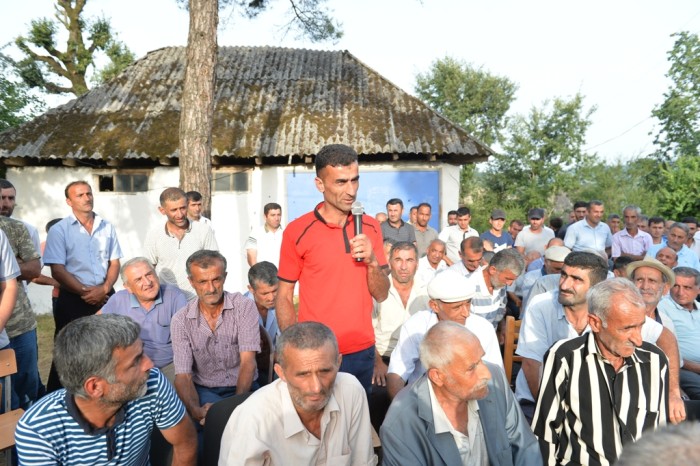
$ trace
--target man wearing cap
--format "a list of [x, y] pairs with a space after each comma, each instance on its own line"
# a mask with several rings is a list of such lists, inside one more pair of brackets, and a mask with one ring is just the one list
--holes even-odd
[[599, 251], [604, 251], [609, 257], [612, 244], [612, 235], [609, 227], [606, 223], [601, 221], [604, 215], [604, 206], [602, 202], [597, 200], [592, 200], [588, 204], [585, 218], [575, 223], [568, 228], [564, 240], [565, 246], [574, 251], [580, 251], [588, 249]]
[[449, 267], [449, 269], [469, 278], [481, 267], [484, 254], [484, 243], [481, 238], [474, 236], [465, 239], [461, 242], [459, 255], [460, 257], [460, 261], [456, 262]]
[[448, 265], [459, 262], [460, 259], [459, 254], [460, 246], [463, 240], [469, 237], [478, 237], [479, 235], [476, 229], [470, 227], [471, 215], [469, 207], [460, 207], [457, 211], [457, 223], [447, 227], [440, 232], [439, 239], [443, 240], [446, 244], [446, 256], [445, 260]]
[[428, 203], [420, 203], [417, 208], [417, 214], [416, 221], [413, 225], [415, 232], [416, 245], [418, 252], [418, 257], [421, 258], [425, 256], [428, 248], [432, 242], [438, 238], [438, 232], [428, 224], [431, 217], [431, 205]]
[[548, 227], [544, 226], [544, 218], [545, 214], [543, 209], [539, 208], [532, 208], [528, 213], [528, 218], [530, 225], [526, 227], [518, 234], [514, 244], [517, 250], [524, 256], [530, 252], [535, 251], [544, 254], [545, 248], [548, 241], [554, 237], [554, 232]]
[[521, 306], [521, 319], [527, 306], [527, 298], [534, 283], [540, 278], [547, 275], [559, 274], [564, 264], [565, 259], [571, 251], [564, 246], [552, 246], [545, 250], [544, 264], [541, 268], [530, 271], [520, 276], [516, 282], [523, 280], [519, 285], [519, 289], [516, 289], [516, 295], [518, 290], [522, 299]]
[[498, 252], [502, 249], [513, 247], [514, 241], [509, 232], [502, 230], [505, 224], [506, 214], [502, 209], [494, 209], [491, 214], [489, 221], [491, 228], [487, 231], [481, 234], [481, 238], [492, 242], [494, 246], [494, 252]]
[[675, 329], [672, 320], [658, 312], [657, 307], [662, 298], [667, 295], [670, 289], [675, 284], [675, 274], [671, 269], [655, 259], [649, 259], [632, 262], [628, 265], [626, 270], [628, 278], [635, 283], [646, 305], [646, 315], [665, 326], [670, 330], [675, 333]]
[[641, 210], [638, 206], [630, 205], [623, 209], [623, 213], [625, 229], [619, 231], [613, 235], [612, 248], [612, 253], [611, 257], [614, 259], [621, 256], [629, 257], [635, 261], [643, 260], [646, 252], [652, 245], [652, 239], [650, 235], [638, 229], [638, 221], [641, 214]]
[[429, 304], [430, 310], [419, 311], [408, 319], [401, 327], [398, 340], [389, 365], [387, 377], [387, 389], [391, 399], [408, 383], [412, 384], [425, 372], [419, 360], [419, 346], [426, 332], [439, 321], [452, 321], [464, 326], [478, 336], [485, 353], [484, 360], [503, 367], [500, 350], [493, 326], [483, 318], [470, 313], [471, 301], [476, 293], [475, 285], [460, 274], [447, 270], [437, 275], [428, 285], [427, 291], [430, 298]]
[[[522, 322], [516, 354], [523, 357], [522, 368], [516, 379], [516, 395], [526, 416], [531, 419], [534, 414], [535, 398], [540, 386], [542, 362], [548, 349], [559, 340], [566, 340], [582, 335], [590, 330], [588, 314], [587, 293], [589, 289], [607, 278], [607, 262], [597, 254], [585, 252], [572, 252], [565, 258], [559, 282], [558, 290], [545, 293], [532, 298]], [[652, 319], [647, 318], [642, 329], [642, 340], [658, 345], [668, 356], [671, 368], [678, 367], [678, 353], [676, 341], [671, 332]], [[672, 369], [669, 390], [672, 407], [669, 411], [672, 421], [678, 422], [684, 418], [685, 414], [677, 383]]]

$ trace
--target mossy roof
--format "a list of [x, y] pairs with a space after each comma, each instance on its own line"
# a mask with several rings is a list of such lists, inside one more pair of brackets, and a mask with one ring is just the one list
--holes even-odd
[[[212, 136], [212, 155], [229, 164], [245, 163], [258, 158], [266, 164], [285, 164], [314, 154], [326, 143], [345, 143], [355, 148], [363, 160], [424, 160], [426, 156], [452, 163], [465, 163], [482, 160], [492, 154], [491, 150], [422, 102], [399, 88], [346, 51], [325, 51], [268, 47], [219, 47], [214, 124]], [[135, 161], [173, 164], [178, 156], [178, 132], [185, 65], [185, 47], [169, 47], [153, 51], [129, 66], [120, 76], [59, 107], [53, 109], [23, 125], [0, 133], [0, 159], [23, 158], [28, 164], [37, 165], [68, 159], [96, 164]]]

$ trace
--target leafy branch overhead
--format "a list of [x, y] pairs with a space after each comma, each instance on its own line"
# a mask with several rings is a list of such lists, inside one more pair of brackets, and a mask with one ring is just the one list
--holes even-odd
[[[95, 71], [95, 82], [111, 79], [134, 60], [134, 55], [122, 42], [118, 41], [109, 21], [104, 18], [89, 20], [82, 17], [87, 0], [56, 0], [54, 19], [44, 18], [32, 20], [28, 33], [15, 39], [15, 43], [25, 57], [17, 63], [18, 72], [25, 83], [31, 87], [38, 87], [52, 94], [71, 93], [78, 96], [88, 91], [86, 76], [95, 65], [95, 60], [98, 53], [104, 53], [110, 61], [103, 69]], [[61, 51], [57, 37], [61, 28], [67, 33], [65, 48]]]

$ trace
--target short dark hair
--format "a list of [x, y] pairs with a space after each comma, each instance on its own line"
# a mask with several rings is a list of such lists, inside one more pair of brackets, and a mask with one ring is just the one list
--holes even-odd
[[460, 251], [464, 252], [467, 249], [471, 251], [476, 253], [484, 251], [484, 245], [483, 241], [480, 237], [474, 236], [466, 238], [461, 242], [460, 247]]
[[315, 166], [317, 176], [322, 169], [328, 166], [347, 166], [358, 162], [358, 153], [352, 148], [343, 144], [331, 144], [321, 148], [315, 158]]
[[574, 210], [580, 208], [588, 208], [588, 202], [584, 201], [578, 201], [573, 204], [573, 208]]
[[393, 256], [395, 251], [406, 250], [413, 250], [418, 258], [418, 253], [416, 245], [411, 242], [401, 241], [393, 244], [390, 250], [389, 256], [390, 260]]
[[417, 207], [419, 210], [422, 207], [428, 207], [432, 212], [432, 207], [429, 203], [425, 202], [421, 202]]
[[189, 191], [186, 193], [186, 197], [188, 201], [193, 201], [198, 202], [202, 200], [202, 194], [197, 191]]
[[78, 181], [73, 181], [69, 183], [66, 187], [64, 191], [65, 197], [67, 199], [69, 199], [69, 190], [74, 186], [81, 185], [85, 185], [89, 187], [90, 187], [89, 183], [83, 180], [76, 180]]
[[563, 221], [561, 217], [552, 217], [554, 218], [550, 218], [550, 226], [556, 229], [558, 229], [562, 227], [563, 225]]
[[278, 275], [278, 270], [276, 266], [270, 262], [266, 261], [261, 261], [252, 266], [249, 270], [248, 275], [248, 282], [253, 289], [257, 289], [257, 283], [260, 282], [269, 286], [275, 285], [279, 282]]
[[0, 189], [15, 189], [14, 185], [8, 180], [6, 179], [0, 179]]
[[456, 210], [450, 210], [449, 212], [448, 210], [447, 216], [449, 217], [451, 215], [456, 215], [454, 216], [458, 215], [458, 211]]
[[687, 224], [691, 223], [696, 225], [697, 227], [698, 223], [698, 219], [696, 217], [688, 216], [689, 217], [684, 217], [681, 221], [682, 223]]
[[654, 224], [663, 223], [665, 226], [665, 219], [662, 217], [658, 216], [654, 216], [650, 218], [649, 219], [649, 225]]
[[684, 267], [680, 266], [674, 268], [673, 271], [675, 273], [676, 277], [680, 276], [688, 278], [693, 278], [695, 281], [695, 286], [700, 285], [700, 271], [690, 267]]
[[335, 360], [339, 354], [337, 340], [331, 329], [321, 323], [309, 321], [298, 323], [286, 328], [276, 339], [275, 359], [280, 366], [285, 367], [284, 352], [287, 347], [291, 347], [297, 349], [316, 349], [321, 347], [328, 343], [332, 345], [335, 351]]
[[390, 205], [400, 205], [403, 210], [403, 206], [404, 207], [402, 200], [398, 198], [391, 198], [393, 199], [389, 199], [386, 204], [387, 208]]
[[616, 258], [615, 258], [613, 262], [613, 266], [612, 270], [614, 271], [617, 270], [624, 269], [628, 266], [627, 265], [634, 261], [635, 260], [628, 256], [620, 256]]
[[469, 208], [465, 206], [461, 207], [459, 207], [456, 212], [458, 217], [462, 217], [467, 215], [471, 215], [471, 212]]
[[169, 187], [164, 190], [160, 195], [159, 200], [161, 206], [164, 207], [166, 202], [171, 201], [177, 201], [181, 199], [187, 199], [187, 195], [182, 189], [175, 187]]
[[523, 222], [517, 219], [512, 219], [509, 225], [512, 226], [514, 224], [521, 226], [521, 227], [524, 226]]
[[581, 251], [576, 251], [568, 254], [564, 261], [564, 265], [578, 268], [589, 271], [589, 279], [591, 287], [607, 278], [607, 271], [608, 273], [607, 262], [602, 257], [594, 253]]
[[212, 266], [217, 262], [223, 265], [224, 272], [226, 272], [227, 264], [226, 258], [218, 251], [208, 250], [199, 250], [190, 255], [186, 261], [186, 270], [188, 277], [191, 277], [191, 266], [195, 265], [201, 268], [206, 269]]
[[620, 219], [620, 218], [619, 214], [613, 213], [608, 216], [607, 219], [609, 221], [613, 219]]
[[264, 206], [263, 210], [265, 217], [269, 212], [271, 210], [282, 210], [281, 206], [277, 203], [272, 202], [274, 203], [268, 203]]
[[602, 206], [604, 205], [602, 201], [598, 200], [592, 200], [588, 202], [586, 208], [589, 209], [594, 206]]

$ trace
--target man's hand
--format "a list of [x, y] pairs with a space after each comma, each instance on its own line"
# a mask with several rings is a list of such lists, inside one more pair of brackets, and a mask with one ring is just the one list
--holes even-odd
[[388, 367], [383, 361], [380, 357], [376, 357], [375, 360], [373, 375], [372, 380], [372, 384], [378, 386], [386, 386], [386, 376]]
[[669, 394], [669, 419], [672, 424], [678, 424], [685, 420], [686, 418], [685, 404], [680, 396], [676, 394]]
[[207, 403], [200, 407], [199, 407], [193, 415], [195, 419], [201, 426], [205, 426], [205, 421], [206, 415], [209, 409], [213, 404], [214, 403]]
[[105, 291], [104, 283], [100, 285], [91, 286], [87, 287], [83, 287], [83, 290], [81, 294], [81, 298], [87, 303], [91, 305], [104, 305], [107, 300], [107, 295], [108, 291]]
[[372, 245], [370, 239], [364, 234], [360, 234], [351, 239], [350, 240], [351, 249], [352, 257], [356, 259], [359, 258], [363, 260], [367, 264], [369, 264], [376, 261], [373, 251]]

